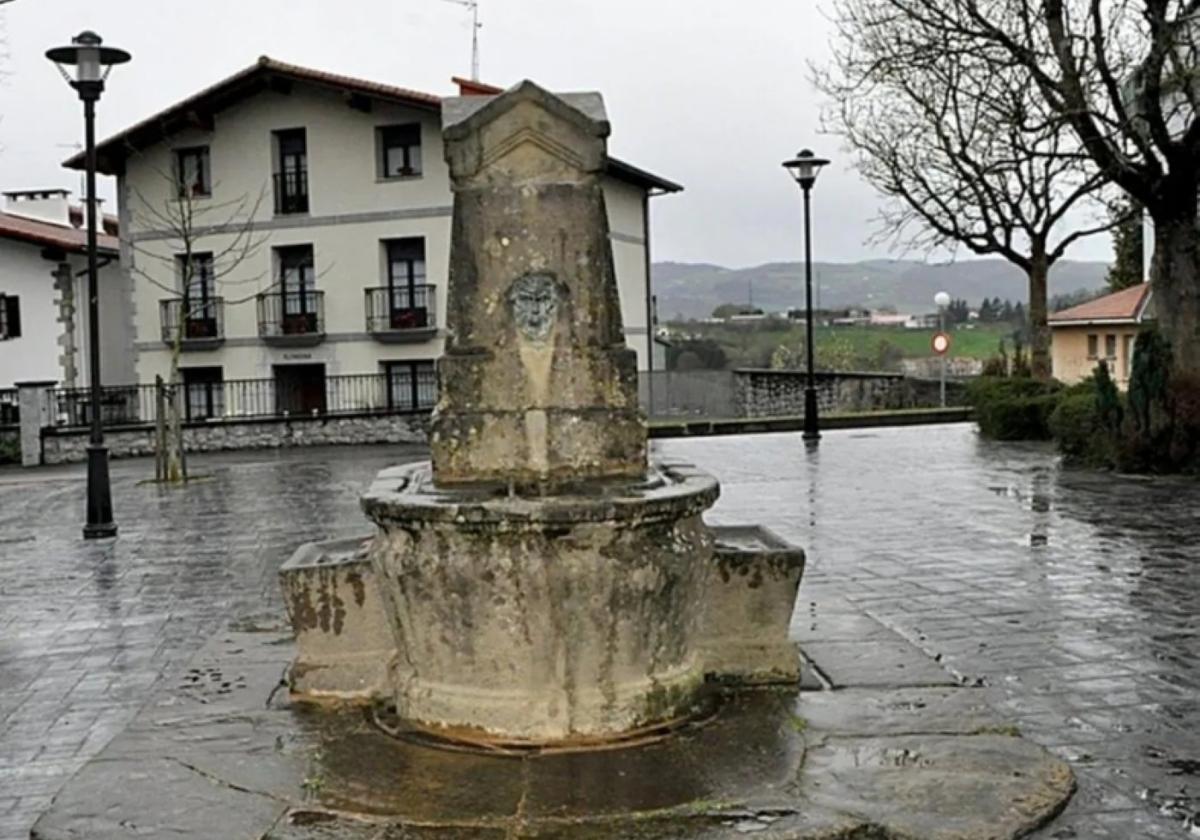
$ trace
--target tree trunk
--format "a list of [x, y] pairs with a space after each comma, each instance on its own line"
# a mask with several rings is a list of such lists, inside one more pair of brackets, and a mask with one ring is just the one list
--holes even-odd
[[[165, 447], [164, 459], [165, 463], [165, 480], [170, 483], [178, 483], [187, 479], [182, 451], [182, 438], [181, 411], [184, 397], [182, 379], [180, 368], [181, 335], [182, 327], [180, 325], [179, 332], [173, 345], [169, 376], [169, 398], [166, 402], [167, 410], [167, 431], [164, 437]], [[182, 326], [184, 317], [179, 320]]]
[[1030, 334], [1030, 365], [1032, 376], [1040, 380], [1049, 380], [1051, 376], [1051, 338], [1047, 320], [1047, 298], [1049, 263], [1044, 247], [1040, 248], [1035, 247], [1027, 270], [1028, 280], [1029, 304], [1027, 310]]
[[1176, 369], [1192, 373], [1200, 373], [1200, 260], [1200, 232], [1197, 228], [1195, 204], [1189, 209], [1185, 207], [1171, 218], [1155, 218], [1155, 249], [1151, 266], [1151, 277], [1154, 294], [1154, 313], [1164, 334], [1171, 341]]

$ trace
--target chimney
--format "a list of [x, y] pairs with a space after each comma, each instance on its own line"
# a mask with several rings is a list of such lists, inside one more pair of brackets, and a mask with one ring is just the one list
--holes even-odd
[[47, 189], [41, 190], [3, 192], [6, 199], [5, 211], [13, 215], [64, 226], [71, 226], [69, 197], [70, 191], [62, 189]]

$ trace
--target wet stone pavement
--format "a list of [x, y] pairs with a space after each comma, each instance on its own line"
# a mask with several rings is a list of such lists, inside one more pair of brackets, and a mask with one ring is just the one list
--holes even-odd
[[[806, 451], [797, 434], [684, 440], [661, 443], [663, 453], [692, 460], [720, 477], [724, 495], [710, 518], [715, 525], [759, 522], [809, 550], [809, 565], [793, 626], [798, 638], [821, 638], [818, 661], [870, 676], [854, 612], [864, 612], [927, 651], [969, 684], [980, 684], [993, 707], [1026, 735], [1073, 763], [1080, 790], [1064, 815], [1040, 838], [1145, 838], [1194, 836], [1189, 822], [1200, 819], [1200, 588], [1191, 569], [1200, 559], [1200, 483], [1153, 481], [1060, 471], [1047, 448], [981, 443], [968, 425], [929, 428], [829, 433], [816, 451]], [[277, 623], [281, 611], [274, 572], [299, 542], [363, 533], [356, 497], [379, 468], [423, 453], [384, 447], [197, 457], [193, 469], [211, 477], [180, 491], [140, 483], [152, 466], [145, 461], [114, 464], [114, 492], [122, 536], [108, 545], [79, 540], [83, 487], [80, 470], [0, 471], [0, 840], [21, 839], [67, 779], [129, 723], [159, 681], [205, 683], [195, 690], [218, 697], [239, 687], [236, 673], [187, 674], [186, 664], [231, 613]]]

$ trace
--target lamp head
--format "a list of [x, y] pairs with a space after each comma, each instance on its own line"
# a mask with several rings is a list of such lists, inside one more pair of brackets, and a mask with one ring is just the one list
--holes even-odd
[[[93, 31], [87, 30], [72, 38], [72, 45], [49, 49], [45, 56], [56, 64], [64, 77], [84, 98], [98, 96], [112, 67], [129, 61], [132, 55], [118, 48], [103, 46], [102, 38]], [[74, 67], [74, 74], [68, 72], [67, 67]]]
[[940, 291], [935, 295], [934, 302], [938, 307], [943, 309], [949, 306], [951, 302], [951, 297], [946, 291]]
[[811, 189], [821, 169], [831, 162], [827, 159], [817, 158], [811, 150], [804, 149], [793, 159], [786, 161], [782, 164], [789, 172], [797, 183], [805, 190]]

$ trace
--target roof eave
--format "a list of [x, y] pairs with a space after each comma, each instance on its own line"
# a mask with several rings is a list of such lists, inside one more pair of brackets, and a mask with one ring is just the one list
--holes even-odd
[[1124, 317], [1119, 318], [1073, 319], [1048, 319], [1048, 324], [1051, 328], [1056, 327], [1081, 326], [1113, 326], [1126, 325], [1137, 326], [1144, 322], [1141, 317]]
[[[409, 107], [437, 112], [441, 106], [439, 98], [419, 96], [416, 92], [404, 94], [375, 89], [368, 81], [341, 77], [337, 80], [336, 74], [322, 74], [336, 78], [320, 78], [315, 76], [322, 71], [302, 72], [310, 69], [289, 65], [264, 56], [252, 65], [164, 109], [97, 144], [97, 171], [107, 175], [120, 175], [129, 154], [151, 144], [137, 142], [140, 135], [157, 128], [162, 141], [180, 129], [169, 124], [182, 118], [186, 122], [188, 114], [204, 111], [204, 105], [229, 92], [234, 86], [251, 83], [256, 75], [284, 77], [296, 82], [330, 90], [351, 91], [366, 98], [403, 104]], [[80, 151], [63, 162], [65, 168], [79, 170], [86, 167], [86, 154]], [[222, 108], [213, 108], [214, 113]]]
[[[35, 234], [29, 235], [0, 230], [0, 240], [19, 242], [37, 247], [48, 248], [57, 248], [64, 252], [74, 254], [86, 254], [87, 250], [86, 244], [80, 243], [65, 244], [50, 237], [43, 237]], [[119, 256], [119, 246], [108, 246], [97, 243], [97, 253], [106, 256]]]
[[684, 190], [683, 186], [650, 172], [618, 159], [609, 157], [608, 162], [607, 173], [613, 177], [651, 191], [657, 190], [661, 193], [678, 193]]

